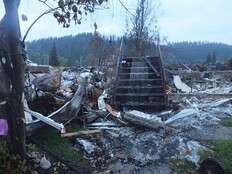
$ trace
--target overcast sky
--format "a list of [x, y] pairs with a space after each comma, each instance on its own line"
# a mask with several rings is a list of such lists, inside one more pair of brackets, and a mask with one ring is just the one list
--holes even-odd
[[[232, 44], [232, 0], [159, 0], [161, 5], [158, 14], [158, 20], [162, 37], [163, 36], [167, 36], [169, 42], [180, 41], [201, 41], [220, 42]], [[98, 26], [98, 30], [103, 34], [114, 34], [119, 36], [122, 35], [125, 30], [125, 20], [126, 16], [130, 16], [122, 6], [118, 2], [118, 0], [107, 0], [110, 2], [106, 5], [110, 9], [99, 10], [92, 14], [80, 25], [73, 25], [68, 29], [64, 29], [58, 25], [52, 15], [48, 15], [42, 18], [33, 28], [29, 34], [27, 40], [32, 40], [41, 38], [61, 36], [70, 35], [74, 35], [83, 32], [93, 32], [94, 30], [93, 23], [96, 22]], [[21, 4], [19, 14], [26, 14], [28, 18], [28, 22], [21, 22], [21, 26], [22, 34], [24, 34], [30, 23], [47, 8], [37, 0], [21, 0]], [[134, 0], [121, 0], [128, 8], [132, 12], [134, 12], [136, 1]], [[4, 16], [4, 9], [2, 1], [0, 1], [0, 17]]]

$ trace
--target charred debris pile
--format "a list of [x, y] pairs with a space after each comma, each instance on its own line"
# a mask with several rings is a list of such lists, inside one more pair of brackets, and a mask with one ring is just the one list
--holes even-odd
[[[82, 152], [84, 156], [90, 163], [96, 173], [106, 172], [141, 173], [151, 173], [155, 171], [166, 171], [170, 173], [171, 169], [170, 161], [174, 159], [190, 161], [196, 168], [200, 166], [201, 158], [199, 151], [210, 151], [207, 141], [223, 138], [232, 138], [231, 128], [224, 127], [222, 123], [224, 119], [232, 117], [232, 111], [231, 106], [232, 102], [231, 76], [229, 77], [227, 72], [197, 72], [187, 69], [167, 70], [167, 75], [165, 90], [169, 99], [166, 107], [163, 111], [155, 112], [146, 112], [139, 110], [123, 108], [118, 108], [114, 101], [114, 72], [100, 71], [92, 67], [86, 68], [67, 68], [60, 70], [50, 67], [34, 65], [29, 65], [28, 69], [25, 93], [25, 112], [28, 132], [33, 135], [40, 128], [45, 125], [49, 125], [60, 132], [63, 139], [70, 139], [74, 148]], [[77, 119], [83, 129], [80, 131], [68, 132], [64, 127]]]

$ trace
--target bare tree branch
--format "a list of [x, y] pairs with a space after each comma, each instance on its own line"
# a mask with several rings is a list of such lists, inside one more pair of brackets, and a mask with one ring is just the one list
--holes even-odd
[[81, 24], [83, 13], [87, 16], [87, 12], [92, 13], [96, 8], [95, 4], [96, 5], [101, 5], [104, 1], [108, 1], [107, 0], [95, 1], [97, 0], [93, 0], [77, 1], [79, 0], [69, 1], [59, 0], [58, 3], [58, 7], [52, 7], [52, 6], [48, 4], [48, 0], [37, 0], [40, 2], [46, 5], [49, 9], [36, 18], [29, 27], [26, 32], [23, 38], [23, 42], [24, 42], [28, 34], [31, 29], [39, 19], [43, 17], [45, 15], [54, 12], [54, 17], [57, 19], [58, 23], [64, 24], [63, 25], [63, 27], [68, 28], [70, 25], [71, 20], [75, 21], [76, 24]]
[[34, 20], [27, 30], [24, 36], [22, 41], [25, 42], [25, 40], [29, 32], [36, 22], [45, 15], [51, 13], [60, 7], [56, 7], [58, 8], [50, 9], [48, 10], [43, 13]]
[[128, 13], [134, 17], [136, 16], [123, 4], [121, 0], [118, 0], [121, 5]]
[[38, 0], [38, 1], [43, 3], [48, 7], [51, 9], [55, 8], [53, 7], [51, 7], [47, 2], [47, 0]]

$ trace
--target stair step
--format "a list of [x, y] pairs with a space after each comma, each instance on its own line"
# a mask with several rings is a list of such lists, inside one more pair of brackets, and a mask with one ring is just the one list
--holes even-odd
[[119, 79], [117, 84], [119, 85], [117, 86], [128, 86], [132, 85], [139, 86], [149, 86], [158, 85], [162, 85], [162, 80], [160, 79]]
[[[142, 63], [140, 64], [135, 65], [127, 64], [122, 64], [121, 63], [120, 68], [128, 68], [132, 69], [132, 67], [135, 68], [141, 68], [141, 69], [145, 67], [151, 68], [150, 67], [150, 66], [143, 65], [146, 63]], [[158, 68], [160, 67], [155, 67]]]
[[117, 103], [115, 104], [126, 106], [164, 106], [165, 104], [164, 103], [156, 102], [127, 102], [123, 103], [119, 102], [121, 103]]
[[151, 73], [148, 72], [143, 72], [139, 73], [141, 72], [138, 72], [134, 73], [119, 73], [119, 75], [152, 75], [156, 74], [154, 73], [149, 72]]
[[[123, 58], [122, 61], [131, 62], [145, 62], [145, 59], [142, 57], [135, 57], [137, 58], [129, 57], [125, 57], [127, 58]], [[159, 61], [159, 58], [150, 58], [152, 59], [148, 59], [155, 63], [159, 63], [160, 59]]]
[[143, 79], [154, 79], [155, 77], [159, 78], [154, 74], [153, 73], [149, 74], [131, 74], [129, 73], [125, 75], [120, 74], [119, 77], [119, 79], [132, 79], [136, 80]]
[[126, 82], [133, 81], [135, 81], [144, 82], [142, 81], [146, 82], [159, 81], [163, 81], [159, 78], [155, 78], [157, 79], [119, 79], [119, 81]]
[[153, 69], [151, 67], [147, 66], [143, 66], [139, 67], [122, 67], [119, 69], [131, 69], [129, 70], [136, 69], [141, 69], [139, 70], [144, 69]]
[[116, 96], [126, 96], [141, 97], [148, 96], [149, 97], [153, 97], [157, 96], [158, 97], [167, 95], [164, 93], [141, 93], [137, 94], [133, 93], [117, 93]]
[[158, 89], [156, 88], [160, 89], [158, 88], [164, 88], [160, 85], [156, 85], [158, 86], [118, 86], [117, 89]]
[[133, 87], [135, 86], [125, 87], [120, 86], [118, 87], [117, 87], [115, 91], [118, 93], [135, 93], [135, 94], [143, 92], [141, 93], [164, 93], [164, 90], [162, 86], [148, 87], [150, 86], [141, 86]]
[[[126, 57], [123, 59], [144, 59], [144, 57]], [[156, 56], [154, 57], [147, 57], [145, 58], [152, 59], [160, 59], [160, 57]]]
[[[122, 82], [126, 83], [124, 82], [131, 83], [140, 83], [136, 85], [139, 86], [140, 86], [141, 83], [146, 83], [144, 84], [149, 83], [158, 83], [159, 86], [159, 82], [161, 82], [160, 85], [162, 85], [162, 79], [160, 78], [153, 79], [155, 78], [148, 79], [146, 78], [147, 79], [142, 78], [138, 79], [120, 79], [120, 77], [118, 81], [120, 82], [118, 83]], [[133, 85], [135, 84], [133, 84], [129, 84], [127, 85], [124, 86]], [[156, 84], [151, 84], [151, 86], [155, 85]]]
[[[120, 72], [122, 72], [122, 71], [126, 73], [127, 72], [139, 73], [142, 72], [140, 73], [145, 72], [154, 72], [152, 68], [149, 66], [145, 66], [135, 67], [125, 66], [121, 66], [120, 68]], [[159, 73], [161, 69], [160, 67], [154, 67], [156, 68]]]

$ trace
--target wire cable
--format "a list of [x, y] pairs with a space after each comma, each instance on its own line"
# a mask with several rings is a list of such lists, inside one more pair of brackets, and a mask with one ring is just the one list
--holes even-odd
[[122, 4], [124, 3], [120, 0], [118, 0], [121, 5], [128, 13], [134, 17], [136, 16], [127, 8], [125, 4]]

